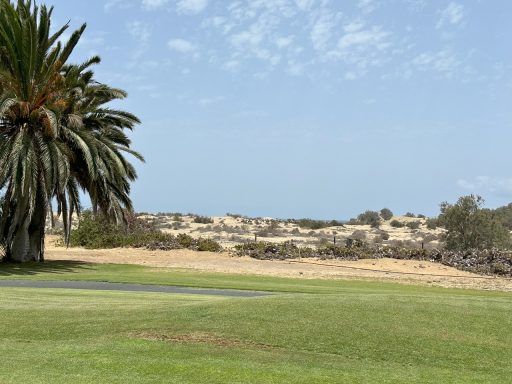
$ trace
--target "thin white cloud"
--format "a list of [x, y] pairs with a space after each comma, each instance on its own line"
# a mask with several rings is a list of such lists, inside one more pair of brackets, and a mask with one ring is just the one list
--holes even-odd
[[459, 179], [456, 184], [461, 188], [472, 192], [479, 193], [489, 193], [501, 195], [502, 194], [510, 195], [512, 192], [512, 178], [502, 177], [478, 176], [471, 180], [465, 179]]
[[336, 20], [331, 14], [325, 13], [318, 18], [314, 24], [310, 34], [310, 37], [314, 48], [318, 51], [326, 51], [329, 41], [333, 38], [333, 32], [337, 24]]
[[346, 34], [341, 37], [338, 43], [338, 47], [342, 50], [346, 50], [349, 48], [358, 46], [359, 47], [372, 46], [381, 49], [387, 47], [386, 38], [389, 34], [387, 32], [383, 31], [381, 27], [373, 27], [372, 29], [364, 30], [359, 30], [352, 32]]
[[147, 10], [155, 10], [160, 8], [164, 6], [168, 3], [168, 0], [142, 0], [142, 7]]
[[226, 22], [226, 18], [221, 16], [214, 16], [212, 17], [207, 18], [202, 22], [201, 26], [205, 28], [221, 28]]
[[[276, 42], [279, 38], [276, 31], [279, 25], [280, 19], [276, 16], [276, 12], [281, 12], [274, 9], [274, 3], [268, 0], [262, 0], [258, 6], [263, 7], [264, 11], [250, 16], [251, 20], [241, 25], [242, 28], [238, 28], [237, 31], [232, 33], [227, 36], [227, 40], [233, 50], [232, 57], [239, 61], [257, 59], [264, 62], [273, 67], [281, 61], [281, 53], [279, 50], [279, 45], [276, 46]], [[284, 40], [280, 40], [281, 48], [283, 48], [288, 42]], [[237, 15], [240, 9], [235, 7], [232, 11]], [[265, 6], [270, 6], [270, 12]], [[247, 9], [244, 10], [250, 13]]]
[[126, 24], [128, 31], [133, 38], [138, 41], [142, 43], [144, 43], [148, 42], [151, 36], [150, 28], [149, 27], [146, 23], [139, 21], [131, 21]]
[[236, 60], [232, 59], [234, 60], [229, 60], [224, 63], [223, 65], [223, 69], [232, 72], [236, 71], [240, 66], [240, 64], [241, 64], [239, 60]]
[[176, 7], [178, 13], [185, 14], [198, 14], [202, 12], [207, 8], [209, 1], [210, 0], [179, 0]]
[[109, 12], [113, 9], [115, 8], [126, 9], [130, 8], [134, 5], [131, 1], [125, 0], [107, 0], [105, 4], [104, 5], [104, 11], [108, 13]]
[[288, 36], [286, 37], [278, 37], [275, 41], [275, 43], [277, 47], [282, 49], [287, 47], [291, 45], [294, 39], [293, 40], [293, 36]]
[[409, 9], [414, 12], [420, 12], [424, 10], [428, 3], [427, 0], [404, 0], [408, 8]]
[[448, 77], [454, 76], [459, 70], [463, 63], [454, 53], [448, 50], [443, 50], [436, 52], [425, 52], [420, 54], [413, 59], [411, 63], [418, 71], [435, 71], [444, 74]]
[[331, 60], [337, 61], [341, 61], [351, 67], [345, 76], [346, 80], [353, 80], [363, 76], [368, 72], [371, 67], [381, 66], [389, 60], [391, 55], [389, 49], [392, 45], [389, 39], [390, 33], [384, 30], [379, 26], [374, 26], [370, 28], [356, 31], [357, 32], [346, 33], [340, 37], [336, 46], [327, 53], [326, 57]]
[[255, 24], [248, 29], [235, 34], [231, 36], [231, 41], [234, 46], [241, 48], [247, 45], [256, 46], [262, 42], [264, 38], [264, 31]]
[[179, 53], [187, 54], [188, 53], [193, 53], [197, 51], [197, 47], [192, 43], [187, 40], [179, 38], [175, 38], [168, 41], [168, 46], [170, 49]]
[[372, 12], [376, 10], [380, 5], [380, 2], [376, 0], [359, 0], [358, 2], [358, 6], [362, 11], [362, 12], [367, 14]]
[[286, 71], [289, 75], [294, 76], [299, 76], [303, 75], [305, 71], [305, 67], [304, 64], [290, 60], [287, 67]]
[[311, 9], [315, 4], [315, 0], [295, 0], [296, 6], [302, 11], [307, 11]]
[[358, 19], [359, 20], [355, 20], [344, 26], [344, 28], [343, 28], [345, 33], [353, 33], [359, 31], [363, 28], [364, 28], [365, 24], [363, 21]]
[[225, 99], [225, 97], [221, 96], [218, 96], [214, 97], [206, 97], [199, 100], [199, 105], [203, 107], [209, 106], [213, 104], [217, 104], [223, 102]]
[[461, 23], [465, 17], [465, 13], [464, 6], [455, 2], [450, 2], [446, 8], [441, 11], [441, 15], [439, 20], [436, 26], [437, 29], [439, 29], [446, 25], [456, 25]]

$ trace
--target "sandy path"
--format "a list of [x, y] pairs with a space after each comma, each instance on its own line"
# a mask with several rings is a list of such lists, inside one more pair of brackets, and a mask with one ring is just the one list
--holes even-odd
[[[331, 260], [325, 261], [313, 259], [302, 259], [301, 263], [284, 261], [268, 261], [258, 260], [247, 257], [235, 257], [227, 253], [196, 252], [188, 250], [156, 251], [126, 248], [103, 250], [88, 250], [80, 248], [73, 248], [67, 249], [49, 244], [46, 250], [46, 259], [51, 260], [63, 260], [82, 261], [95, 263], [134, 264], [156, 267], [163, 269], [189, 269], [201, 271], [302, 278], [341, 278], [391, 280], [410, 284], [415, 283], [448, 287], [487, 289], [512, 291], [512, 280], [500, 278], [484, 278], [480, 276], [435, 263], [420, 261], [385, 259], [373, 259], [354, 261], [341, 261]], [[412, 273], [424, 275], [408, 275], [400, 273]], [[365, 269], [387, 271], [389, 272], [370, 271]]]

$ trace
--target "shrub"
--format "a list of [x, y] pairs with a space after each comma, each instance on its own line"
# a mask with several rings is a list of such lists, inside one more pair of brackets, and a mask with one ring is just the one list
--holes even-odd
[[214, 222], [215, 221], [211, 218], [206, 216], [194, 216], [193, 222], [195, 223], [204, 224], [213, 224]]
[[95, 217], [90, 210], [82, 213], [77, 228], [72, 231], [70, 245], [84, 247], [90, 249], [109, 248], [128, 247], [171, 250], [172, 249], [187, 248], [197, 250], [209, 250], [220, 251], [223, 247], [211, 240], [195, 239], [188, 235], [182, 234], [175, 236], [170, 234], [166, 234], [156, 230], [145, 222], [133, 216], [127, 216], [127, 225], [115, 225], [108, 222], [100, 216]]
[[367, 234], [365, 231], [361, 230], [357, 230], [353, 232], [351, 236], [352, 239], [361, 240], [362, 240], [366, 239], [367, 235]]
[[387, 221], [393, 218], [393, 213], [390, 209], [386, 208], [382, 208], [380, 212], [380, 217], [381, 215], [382, 219]]
[[340, 222], [335, 220], [327, 221], [319, 220], [315, 220], [307, 218], [302, 218], [304, 219], [288, 219], [287, 222], [290, 223], [298, 225], [300, 228], [311, 229], [315, 230], [316, 229], [321, 229], [333, 226], [342, 226], [344, 225]]
[[435, 218], [427, 218], [426, 221], [426, 225], [427, 229], [433, 230], [437, 229], [438, 225], [438, 220]]
[[369, 225], [375, 228], [375, 227], [379, 227], [381, 218], [378, 212], [368, 210], [363, 213], [359, 214], [357, 218], [357, 222], [360, 224], [365, 225]]
[[421, 223], [420, 221], [411, 221], [406, 224], [407, 228], [411, 229], [412, 230], [418, 229], [420, 227]]
[[405, 224], [395, 219], [390, 222], [390, 225], [394, 228], [401, 228], [405, 226]]
[[507, 229], [512, 230], [512, 203], [511, 203], [506, 206], [500, 207], [496, 209], [493, 211], [499, 220]]
[[[222, 246], [217, 242], [211, 239], [207, 239], [199, 238], [194, 245], [195, 249], [198, 251], [219, 252], [223, 250]], [[190, 248], [192, 247], [187, 247]]]
[[258, 259], [290, 259], [302, 257], [312, 257], [315, 253], [313, 249], [306, 247], [299, 247], [294, 243], [290, 241], [287, 241], [282, 243], [277, 244], [266, 242], [252, 242], [236, 245], [234, 248], [235, 255], [242, 256], [249, 256]]
[[384, 241], [385, 241], [389, 240], [390, 236], [387, 232], [384, 231], [380, 231], [379, 233], [379, 237]]
[[259, 259], [291, 259], [301, 257], [317, 257], [323, 259], [333, 259], [348, 260], [390, 258], [405, 260], [431, 260], [452, 267], [476, 273], [493, 274], [512, 277], [512, 252], [502, 251], [496, 249], [484, 250], [451, 251], [445, 250], [431, 250], [421, 249], [418, 243], [407, 243], [411, 248], [405, 248], [402, 241], [392, 241], [393, 246], [379, 246], [371, 248], [361, 241], [353, 241], [350, 246], [345, 247], [331, 244], [321, 244], [315, 249], [304, 247], [299, 247], [294, 243], [290, 241], [278, 244], [261, 242], [252, 242], [235, 246], [234, 253], [239, 256], [248, 256]]
[[423, 242], [428, 243], [430, 242], [439, 240], [439, 236], [435, 234], [427, 233], [421, 233], [421, 234], [423, 241]]
[[444, 201], [441, 205], [441, 214], [438, 219], [446, 230], [445, 239], [445, 245], [447, 249], [452, 250], [485, 249], [496, 247], [508, 247], [510, 244], [510, 234], [499, 219], [495, 213], [487, 209], [481, 209], [484, 201], [480, 196], [469, 195], [460, 197], [456, 203], [452, 205]]

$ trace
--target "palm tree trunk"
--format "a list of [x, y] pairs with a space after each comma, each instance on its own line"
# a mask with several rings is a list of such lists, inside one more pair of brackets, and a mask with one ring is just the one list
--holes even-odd
[[26, 262], [33, 261], [40, 262], [44, 261], [44, 245], [45, 223], [47, 208], [46, 204], [39, 202], [35, 208], [32, 217], [27, 216], [14, 232], [11, 240], [9, 244], [7, 244], [6, 255], [7, 260], [15, 262]]

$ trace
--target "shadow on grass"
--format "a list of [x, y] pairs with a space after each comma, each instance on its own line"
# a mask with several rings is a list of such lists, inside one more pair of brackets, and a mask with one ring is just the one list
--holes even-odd
[[51, 273], [55, 274], [72, 273], [78, 273], [86, 269], [94, 269], [93, 265], [89, 263], [78, 261], [46, 261], [43, 263], [32, 262], [23, 264], [4, 262], [0, 263], [0, 277], [7, 276], [30, 276], [42, 273]]

